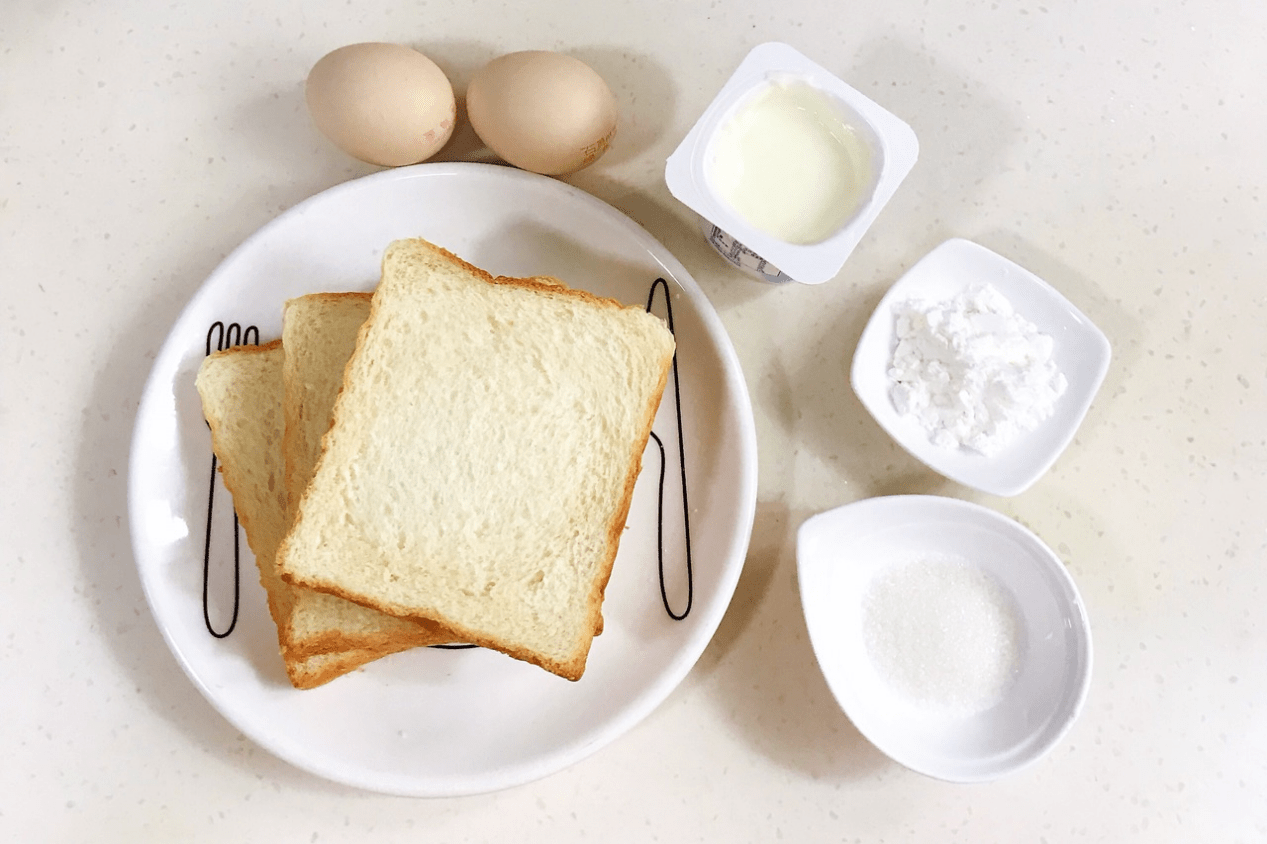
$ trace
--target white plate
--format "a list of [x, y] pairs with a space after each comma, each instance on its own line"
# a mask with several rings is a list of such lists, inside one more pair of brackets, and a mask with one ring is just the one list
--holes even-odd
[[[803, 523], [798, 534], [798, 579], [807, 626], [817, 661], [838, 703], [863, 735], [891, 758], [918, 772], [950, 781], [977, 782], [994, 779], [1034, 764], [1058, 744], [1081, 712], [1090, 684], [1092, 657], [1090, 624], [1074, 582], [1056, 555], [1035, 535], [1015, 521], [983, 506], [939, 496], [891, 496], [864, 500], [814, 516]], [[1013, 683], [996, 704], [978, 713], [964, 714], [918, 705], [892, 689], [871, 662], [865, 645], [863, 599], [873, 579], [892, 566], [943, 556], [961, 557], [991, 575], [1010, 599], [1019, 617], [1018, 669]]]
[[[172, 651], [193, 682], [231, 723], [268, 750], [311, 773], [366, 789], [406, 795], [458, 795], [509, 787], [555, 772], [597, 750], [639, 722], [675, 688], [700, 656], [727, 607], [743, 564], [756, 505], [756, 441], [750, 402], [736, 356], [714, 311], [684, 268], [652, 237], [612, 207], [562, 182], [491, 164], [430, 164], [384, 172], [333, 188], [290, 209], [247, 240], [217, 268], [179, 317], [157, 358], [139, 407], [130, 460], [129, 509], [135, 555], [148, 602]], [[668, 281], [678, 346], [676, 379], [671, 378], [653, 430], [665, 445], [663, 592], [657, 542], [661, 458], [651, 441], [604, 604], [605, 629], [594, 642], [585, 676], [575, 684], [491, 651], [422, 649], [385, 658], [315, 690], [295, 691], [285, 677], [253, 559], [241, 541], [239, 610], [232, 634], [216, 639], [204, 619], [203, 556], [209, 520], [212, 528], [207, 614], [218, 633], [233, 621], [233, 517], [221, 486], [209, 518], [210, 440], [193, 382], [213, 322], [256, 326], [263, 341], [279, 336], [282, 304], [289, 297], [322, 290], [370, 289], [377, 281], [382, 251], [392, 239], [421, 235], [497, 275], [553, 275], [597, 294], [644, 306], [658, 277]], [[685, 521], [680, 453], [684, 453], [689, 525]], [[665, 285], [660, 285], [653, 311], [665, 316]]]
[[[1093, 322], [1050, 285], [1031, 272], [977, 244], [963, 239], [952, 239], [941, 244], [912, 267], [885, 294], [862, 333], [852, 363], [851, 380], [854, 391], [877, 422], [909, 453], [947, 478], [988, 493], [1004, 496], [1018, 495], [1040, 478], [1071, 442], [1107, 372], [1111, 354], [1109, 341]], [[896, 344], [894, 305], [911, 299], [950, 300], [970, 285], [990, 283], [1009, 300], [1017, 312], [1054, 340], [1053, 360], [1069, 382], [1066, 392], [1057, 402], [1052, 416], [1005, 448], [989, 457], [964, 449], [953, 450], [934, 445], [915, 419], [899, 415], [889, 396], [888, 372]]]

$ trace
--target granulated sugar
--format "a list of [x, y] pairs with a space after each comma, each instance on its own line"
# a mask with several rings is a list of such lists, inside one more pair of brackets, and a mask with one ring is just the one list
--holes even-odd
[[960, 557], [929, 557], [898, 565], [879, 574], [870, 585], [863, 601], [864, 642], [869, 656], [880, 677], [896, 691], [921, 706], [960, 712], [984, 711], [1000, 699], [1017, 672], [1020, 626], [1008, 594], [992, 575]]
[[1015, 311], [1009, 300], [989, 284], [971, 287], [947, 302], [906, 302], [895, 305], [897, 343], [888, 373], [891, 400], [898, 413], [916, 418], [934, 444], [947, 448], [967, 447], [986, 455], [996, 453], [1025, 431], [1031, 430], [1052, 414], [1057, 400], [1067, 389], [1067, 381], [1052, 359], [1053, 339]]

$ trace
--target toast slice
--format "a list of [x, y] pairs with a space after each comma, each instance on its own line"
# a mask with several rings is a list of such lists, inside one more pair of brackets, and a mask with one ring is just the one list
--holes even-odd
[[[283, 371], [285, 432], [282, 440], [285, 470], [285, 488], [291, 517], [320, 457], [322, 439], [331, 424], [334, 405], [342, 385], [344, 369], [354, 349], [358, 333], [369, 312], [371, 293], [318, 293], [289, 300], [284, 307], [282, 343], [285, 350]], [[455, 641], [452, 634], [430, 621], [415, 621], [393, 617], [325, 593], [301, 588], [295, 590], [293, 603], [284, 623], [283, 639], [293, 659], [339, 651], [389, 648], [393, 650]]]
[[465, 641], [493, 648], [573, 680], [582, 677], [647, 440], [674, 355], [674, 338], [662, 321], [644, 310], [540, 280], [496, 278], [422, 239], [393, 242], [384, 256], [382, 277], [349, 364], [321, 457], [277, 556], [278, 572], [290, 583], [334, 594], [402, 618], [434, 620]]
[[196, 380], [205, 417], [210, 425], [213, 447], [226, 488], [231, 492], [238, 517], [256, 560], [271, 616], [279, 629], [279, 647], [288, 676], [294, 686], [303, 689], [316, 687], [386, 654], [404, 648], [385, 643], [378, 647], [298, 657], [290, 653], [282, 631], [297, 599], [304, 591], [282, 581], [277, 575], [274, 563], [276, 552], [288, 525], [281, 449], [283, 424], [282, 403], [283, 351], [280, 340], [260, 346], [238, 346], [212, 354], [202, 362]]
[[195, 382], [212, 435], [212, 446], [222, 476], [255, 559], [272, 618], [277, 628], [277, 642], [290, 684], [299, 689], [315, 688], [358, 667], [412, 645], [388, 641], [329, 653], [294, 655], [285, 636], [286, 623], [309, 589], [296, 588], [277, 576], [275, 562], [277, 548], [288, 527], [281, 441], [283, 426], [281, 396], [284, 352], [279, 339], [263, 346], [234, 346], [203, 359]]

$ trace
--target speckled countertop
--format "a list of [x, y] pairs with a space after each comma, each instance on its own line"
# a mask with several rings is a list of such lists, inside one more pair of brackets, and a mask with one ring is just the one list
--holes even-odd
[[[636, 2], [623, 4], [232, 2], [196, 4], [18, 0], [0, 18], [0, 273], [7, 288], [0, 353], [0, 529], [5, 537], [0, 605], [0, 839], [22, 841], [441, 841], [1258, 842], [1267, 832], [1267, 333], [1263, 269], [1267, 246], [1267, 114], [1260, 93], [1267, 70], [1267, 6], [1249, 2], [1003, 3]], [[544, 780], [487, 796], [430, 800], [383, 797], [328, 783], [281, 762], [238, 733], [197, 692], [166, 648], [141, 592], [126, 525], [127, 452], [141, 388], [160, 343], [180, 309], [220, 260], [253, 230], [306, 196], [374, 169], [348, 160], [313, 131], [302, 103], [301, 79], [326, 50], [361, 40], [400, 40], [431, 54], [460, 87], [486, 59], [519, 48], [558, 48], [588, 61], [607, 78], [620, 100], [622, 126], [610, 154], [569, 181], [634, 217], [680, 259], [708, 294], [734, 342], [752, 395], [760, 450], [760, 491], [749, 555], [730, 610], [693, 673], [649, 718], [597, 754]], [[870, 746], [837, 708], [813, 659], [796, 593], [794, 531], [809, 514], [867, 496], [929, 492], [980, 501], [1026, 523], [1058, 552], [1079, 584], [1093, 624], [1098, 659], [1087, 707], [1069, 735], [1039, 766], [989, 785], [951, 786], [902, 769]], [[847, 385], [848, 364], [865, 320], [890, 283], [935, 244], [954, 236], [975, 240], [1045, 277], [1106, 331], [1115, 353], [1106, 382], [1071, 447], [1039, 483], [1015, 499], [989, 498], [940, 479], [900, 450], [867, 415]], [[713, 254], [663, 183], [663, 161], [748, 49], [769, 39], [789, 42], [910, 122], [922, 142], [917, 166], [835, 281], [820, 287], [772, 287], [738, 276]], [[471, 156], [472, 137], [460, 136], [444, 156]]]

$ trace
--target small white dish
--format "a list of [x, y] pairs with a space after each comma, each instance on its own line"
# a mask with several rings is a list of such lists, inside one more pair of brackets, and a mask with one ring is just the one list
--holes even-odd
[[[1073, 438], [1106, 375], [1111, 357], [1110, 342], [1091, 320], [1046, 282], [1022, 267], [971, 241], [951, 238], [937, 247], [912, 267], [887, 291], [863, 330], [853, 358], [850, 381], [857, 396], [881, 427], [914, 457], [951, 480], [993, 495], [1014, 496], [1026, 490], [1052, 466]], [[1005, 296], [1018, 313], [1054, 340], [1053, 360], [1069, 382], [1066, 392], [1057, 401], [1052, 416], [994, 455], [986, 456], [967, 449], [950, 449], [935, 445], [915, 419], [900, 415], [890, 399], [888, 373], [896, 344], [894, 306], [909, 300], [948, 301], [969, 286], [988, 283]]]
[[[814, 654], [834, 697], [859, 731], [887, 756], [918, 773], [953, 782], [984, 782], [1010, 774], [1037, 762], [1060, 742], [1080, 713], [1089, 688], [1092, 664], [1090, 624], [1075, 584], [1058, 558], [1037, 536], [1013, 520], [983, 506], [940, 496], [892, 496], [864, 500], [813, 516], [802, 524], [798, 534], [798, 579], [804, 613]], [[1010, 598], [1019, 620], [1018, 662], [1014, 680], [997, 703], [981, 712], [966, 713], [928, 707], [896, 691], [871, 661], [864, 637], [864, 597], [875, 578], [901, 564], [941, 555], [959, 556], [986, 571]]]
[[[704, 235], [717, 252], [738, 269], [764, 280], [777, 283], [792, 281], [819, 285], [834, 278], [914, 165], [918, 156], [918, 140], [908, 124], [787, 44], [772, 42], [757, 46], [746, 57], [666, 162], [666, 183], [673, 195], [702, 218]], [[816, 244], [796, 244], [781, 240], [752, 225], [717, 194], [707, 175], [715, 137], [730, 118], [759, 92], [771, 83], [804, 83], [827, 96], [846, 124], [854, 128], [870, 149], [872, 173], [857, 210], [832, 234]]]

